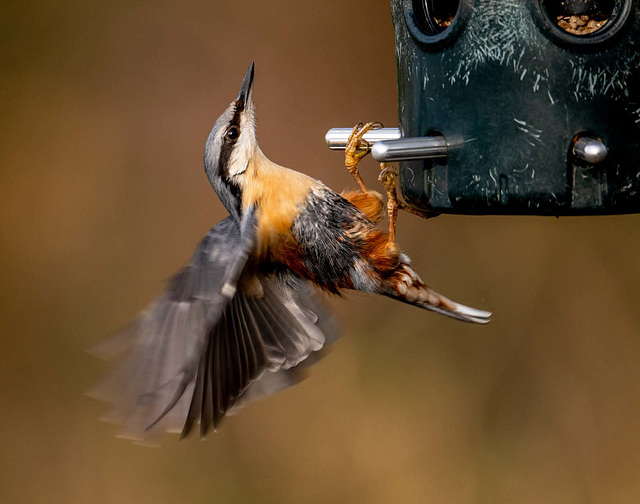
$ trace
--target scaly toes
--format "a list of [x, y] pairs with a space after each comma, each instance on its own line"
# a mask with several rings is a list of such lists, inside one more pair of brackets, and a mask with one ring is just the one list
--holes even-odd
[[370, 130], [382, 128], [382, 124], [378, 122], [369, 122], [365, 124], [359, 122], [353, 129], [346, 146], [345, 151], [345, 165], [351, 170], [356, 168], [359, 161], [370, 151], [370, 144], [363, 137]]
[[362, 137], [369, 131], [373, 129], [381, 128], [383, 124], [376, 122], [370, 122], [365, 124], [359, 123], [354, 127], [346, 145], [345, 152], [345, 165], [359, 186], [362, 192], [367, 192], [367, 188], [359, 174], [358, 165], [362, 158], [366, 156], [370, 150], [370, 144]]
[[396, 166], [389, 166], [384, 163], [381, 163], [381, 171], [378, 177], [379, 182], [381, 183], [387, 192], [391, 191], [395, 189], [395, 178], [398, 174]]

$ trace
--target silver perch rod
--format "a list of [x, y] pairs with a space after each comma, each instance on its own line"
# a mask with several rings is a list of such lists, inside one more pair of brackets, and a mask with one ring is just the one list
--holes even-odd
[[[363, 137], [371, 146], [372, 157], [379, 162], [386, 162], [416, 160], [447, 156], [447, 140], [441, 136], [416, 137], [402, 138], [399, 128], [382, 128], [367, 132]], [[328, 147], [333, 150], [344, 150], [352, 130], [351, 128], [332, 128], [325, 134], [325, 140]]]

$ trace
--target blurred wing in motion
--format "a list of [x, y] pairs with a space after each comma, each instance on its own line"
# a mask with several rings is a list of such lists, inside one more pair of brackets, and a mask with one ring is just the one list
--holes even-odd
[[124, 425], [123, 437], [142, 438], [150, 427], [156, 424], [164, 429], [177, 428], [181, 410], [183, 419], [189, 404], [185, 397], [192, 389], [201, 354], [206, 346], [211, 327], [220, 319], [230, 300], [222, 295], [223, 283], [230, 281], [228, 272], [236, 263], [242, 244], [240, 228], [234, 219], [227, 218], [214, 227], [200, 243], [190, 262], [170, 280], [167, 290], [142, 313], [126, 331], [96, 349], [97, 354], [108, 357], [127, 352], [127, 358], [104, 383], [90, 394], [113, 404], [113, 408], [105, 419]]
[[[105, 419], [124, 425], [123, 437], [141, 440], [164, 431], [188, 433], [196, 422], [200, 422], [203, 436], [211, 426], [215, 427], [232, 406], [280, 390], [295, 381], [294, 366], [335, 337], [335, 327], [320, 305], [313, 288], [307, 283], [292, 277], [271, 278], [251, 276], [243, 269], [253, 246], [254, 223], [243, 223], [243, 229], [229, 217], [212, 229], [199, 245], [190, 263], [173, 277], [166, 292], [146, 309], [125, 332], [96, 349], [96, 353], [109, 357], [128, 351], [127, 359], [91, 395], [114, 405]], [[236, 292], [231, 298], [222, 292]], [[251, 289], [242, 287], [253, 284]]]
[[[223, 416], [229, 412], [234, 405], [241, 406], [252, 400], [272, 394], [299, 381], [301, 374], [296, 366], [337, 337], [337, 329], [331, 318], [321, 306], [314, 288], [307, 282], [290, 277], [280, 278], [259, 277], [262, 291], [259, 296], [250, 294], [240, 289], [225, 312], [221, 321], [212, 330], [206, 350], [202, 353], [191, 402], [181, 436], [188, 435], [196, 422], [200, 421], [200, 433], [203, 437], [211, 427], [216, 428]], [[310, 359], [305, 363], [310, 364], [314, 361]]]

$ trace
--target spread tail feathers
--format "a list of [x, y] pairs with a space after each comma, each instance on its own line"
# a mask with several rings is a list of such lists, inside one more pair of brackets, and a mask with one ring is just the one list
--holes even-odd
[[472, 308], [453, 301], [431, 289], [423, 282], [419, 276], [408, 263], [408, 258], [401, 256], [401, 263], [389, 281], [388, 290], [385, 295], [413, 305], [430, 310], [455, 319], [471, 323], [486, 324], [490, 322], [491, 312]]

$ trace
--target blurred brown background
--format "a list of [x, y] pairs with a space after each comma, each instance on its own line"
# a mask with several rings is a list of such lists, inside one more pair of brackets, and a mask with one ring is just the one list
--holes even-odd
[[[432, 286], [460, 301], [494, 311], [494, 320], [487, 328], [466, 325], [385, 299], [352, 295], [347, 301], [331, 301], [344, 323], [345, 336], [304, 383], [240, 412], [205, 442], [167, 438], [160, 449], [143, 448], [115, 438], [116, 427], [98, 421], [106, 406], [82, 395], [109, 367], [84, 352], [126, 323], [160, 291], [166, 278], [187, 260], [200, 237], [225, 214], [202, 172], [202, 147], [213, 121], [235, 96], [249, 61], [256, 61], [255, 95], [261, 148], [273, 160], [309, 173], [339, 190], [352, 184], [339, 155], [324, 147], [325, 130], [371, 119], [397, 124], [393, 29], [387, 2], [295, 2], [125, 1], [93, 2], [27, 0], [3, 4], [1, 19], [0, 204], [3, 290], [0, 317], [0, 503], [174, 503], [178, 502], [353, 503], [637, 503], [640, 496], [640, 378], [638, 216], [563, 219], [543, 218], [441, 217], [427, 223], [402, 214], [398, 238]], [[377, 166], [369, 160], [364, 176], [373, 184]]]

